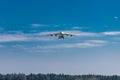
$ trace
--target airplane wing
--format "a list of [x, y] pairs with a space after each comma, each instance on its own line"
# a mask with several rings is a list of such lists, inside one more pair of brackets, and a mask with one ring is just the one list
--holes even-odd
[[71, 37], [76, 35], [72, 34], [66, 34], [66, 33], [63, 35], [67, 36], [71, 36]]
[[48, 36], [58, 36], [60, 34], [56, 33], [52, 33], [54, 34], [48, 34]]

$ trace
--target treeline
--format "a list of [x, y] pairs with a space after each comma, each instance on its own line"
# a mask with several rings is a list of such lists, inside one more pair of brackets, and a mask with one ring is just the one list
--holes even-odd
[[58, 74], [60, 75], [52, 74], [31, 74], [27, 75], [23, 74], [3, 74], [5, 75], [1, 74], [0, 75], [0, 80], [120, 80], [120, 76], [115, 75], [113, 76], [109, 76], [95, 75], [70, 75]]

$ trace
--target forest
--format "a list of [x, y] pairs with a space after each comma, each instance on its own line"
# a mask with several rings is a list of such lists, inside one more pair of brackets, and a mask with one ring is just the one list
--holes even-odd
[[32, 73], [27, 75], [22, 73], [16, 74], [17, 73], [13, 73], [11, 74], [0, 74], [0, 80], [120, 80], [120, 76], [114, 75], [110, 76], [106, 76], [104, 75], [105, 76], [101, 75], [72, 75], [58, 74], [32, 74]]

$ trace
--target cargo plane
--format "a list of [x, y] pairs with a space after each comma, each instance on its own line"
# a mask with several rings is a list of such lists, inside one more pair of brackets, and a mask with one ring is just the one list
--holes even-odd
[[67, 36], [70, 36], [71, 37], [76, 35], [67, 33], [61, 32], [60, 32], [58, 33], [48, 34], [48, 36], [55, 36], [59, 38], [57, 39], [64, 39], [66, 35]]

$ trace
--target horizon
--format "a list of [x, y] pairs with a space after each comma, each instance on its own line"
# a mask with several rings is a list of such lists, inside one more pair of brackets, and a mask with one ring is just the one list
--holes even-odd
[[[58, 74], [56, 73], [73, 74], [90, 74], [113, 75], [120, 75], [120, 66], [119, 62], [120, 60], [119, 56], [120, 56], [119, 52], [120, 46], [120, 13], [119, 9], [120, 5], [119, 6], [120, 0], [110, 0], [112, 1], [106, 0], [107, 1], [101, 0], [97, 1], [93, 0], [89, 1], [90, 0], [69, 0], [71, 1], [65, 0], [44, 0], [46, 1], [40, 0], [32, 0], [28, 1], [24, 0], [18, 1], [14, 0], [10, 1], [6, 0], [4, 1], [0, 1], [0, 7], [1, 11], [0, 16], [0, 65], [1, 65], [0, 69], [0, 73], [4, 74], [7, 73], [23, 73], [27, 74], [32, 73], [53, 73]], [[44, 36], [40, 36], [47, 33], [55, 33], [57, 32], [62, 32], [74, 34], [79, 34], [79, 36], [67, 37], [64, 39], [58, 39], [58, 37]]]

